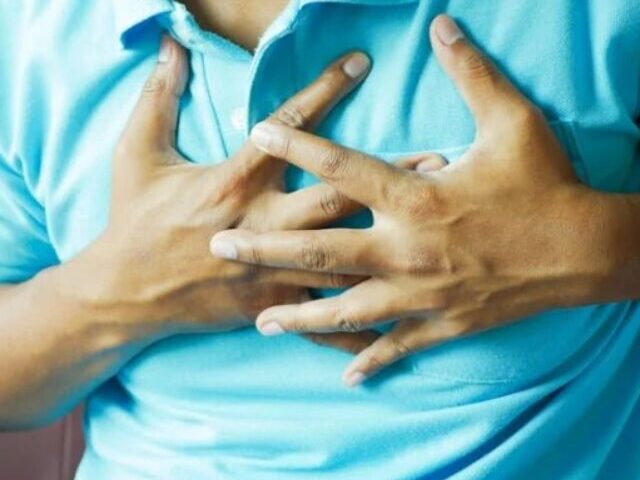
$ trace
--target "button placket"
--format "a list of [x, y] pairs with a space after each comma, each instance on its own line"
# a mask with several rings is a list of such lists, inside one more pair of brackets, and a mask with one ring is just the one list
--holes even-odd
[[236, 131], [240, 132], [244, 132], [246, 128], [247, 124], [247, 111], [245, 107], [237, 107], [232, 110], [230, 117], [230, 122], [232, 126]]

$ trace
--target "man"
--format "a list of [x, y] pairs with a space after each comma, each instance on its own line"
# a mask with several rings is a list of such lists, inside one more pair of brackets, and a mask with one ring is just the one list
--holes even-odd
[[[458, 2], [446, 8], [492, 53], [552, 122], [551, 131], [538, 111], [495, 71], [447, 16], [436, 19], [428, 42], [427, 29], [444, 4], [380, 0], [376, 2], [292, 2], [271, 26], [252, 57], [243, 49], [201, 31], [182, 7], [171, 2], [28, 3], [2, 33], [10, 40], [23, 38], [27, 26], [37, 35], [9, 54], [2, 121], [4, 282], [2, 297], [4, 360], [15, 368], [2, 382], [4, 425], [19, 426], [53, 417], [99, 385], [88, 402], [88, 447], [79, 478], [634, 478], [640, 469], [634, 450], [638, 428], [638, 317], [636, 303], [622, 300], [638, 297], [637, 196], [601, 194], [600, 190], [637, 192], [639, 7], [627, 2], [535, 2], [498, 2], [489, 9], [478, 2]], [[367, 73], [367, 62], [359, 55], [340, 57], [350, 50], [366, 51], [374, 64], [365, 83], [319, 127], [319, 135], [385, 160], [406, 156], [425, 173], [402, 173], [365, 156], [268, 122], [253, 130], [252, 141], [267, 154], [260, 156], [250, 144], [240, 147], [248, 130], [318, 74], [322, 66], [340, 56], [329, 76], [340, 97]], [[291, 304], [264, 311], [257, 321], [262, 332], [356, 330], [399, 318], [356, 359], [345, 380], [355, 385], [404, 354], [409, 357], [350, 391], [338, 383], [351, 355], [318, 347], [294, 334], [264, 339], [253, 329], [198, 335], [173, 335], [236, 327], [235, 319], [263, 309], [265, 303]], [[295, 213], [296, 205], [348, 205], [320, 211], [346, 213], [352, 206], [326, 184], [284, 195], [270, 154], [320, 175], [344, 194], [372, 208], [374, 224], [370, 229], [254, 235], [253, 231], [317, 228], [328, 216]], [[177, 149], [193, 161], [232, 159], [215, 168], [190, 166], [172, 145], [178, 97], [187, 84], [183, 52], [165, 40], [158, 66], [119, 143], [126, 112], [148, 71], [164, 28], [191, 49], [192, 80], [181, 105]], [[312, 106], [291, 103], [276, 117], [298, 127], [312, 124], [335, 103], [326, 96], [306, 95]], [[342, 296], [297, 307], [300, 288], [357, 283]], [[206, 255], [209, 239], [216, 256], [273, 265], [282, 269], [248, 268]], [[286, 182], [293, 191], [314, 182], [310, 175], [291, 169]], [[428, 172], [441, 157], [412, 153], [436, 150], [452, 163], [437, 173]], [[112, 186], [108, 151], [117, 144]], [[120, 32], [125, 51], [112, 44]], [[602, 306], [548, 310], [592, 303]], [[27, 279], [58, 260], [62, 264]]]

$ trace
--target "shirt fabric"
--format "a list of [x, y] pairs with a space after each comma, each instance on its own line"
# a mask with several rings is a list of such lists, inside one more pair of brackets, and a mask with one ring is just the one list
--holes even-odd
[[[182, 5], [169, 0], [2, 0], [0, 12], [0, 282], [12, 283], [26, 280], [44, 268], [72, 258], [105, 229], [109, 204], [111, 157], [118, 138], [156, 60], [161, 32], [167, 30], [190, 50], [191, 79], [181, 105], [178, 149], [193, 162], [222, 163], [246, 140], [249, 129], [343, 53], [357, 48], [370, 54], [374, 67], [366, 82], [328, 117], [318, 134], [387, 160], [417, 151], [438, 150], [454, 162], [473, 140], [474, 126], [468, 110], [435, 59], [426, 36], [430, 22], [438, 13], [448, 12], [546, 114], [581, 180], [599, 190], [640, 193], [639, 109], [640, 101], [640, 3], [635, 0], [293, 0], [263, 36], [255, 56], [215, 34], [202, 31]], [[549, 311], [413, 355], [353, 391], [342, 386], [340, 376], [351, 355], [316, 345], [294, 335], [265, 339], [251, 328], [229, 333], [178, 336], [152, 345], [89, 397], [86, 414], [87, 447], [77, 480], [129, 479], [340, 480], [462, 479], [640, 479], [640, 311], [636, 302], [619, 303]], [[287, 185], [293, 190], [315, 182], [311, 176], [291, 169]], [[190, 201], [188, 191], [175, 201]]]

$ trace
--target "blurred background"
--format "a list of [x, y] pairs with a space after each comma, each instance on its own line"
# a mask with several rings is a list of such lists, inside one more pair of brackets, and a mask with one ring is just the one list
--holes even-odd
[[83, 450], [82, 425], [82, 409], [78, 409], [62, 420], [47, 428], [35, 431], [15, 433], [0, 433], [0, 480], [72, 480]]

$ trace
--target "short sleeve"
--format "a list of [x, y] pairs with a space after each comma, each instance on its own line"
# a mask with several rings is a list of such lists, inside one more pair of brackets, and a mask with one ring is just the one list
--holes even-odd
[[33, 1], [22, 1], [16, 2], [0, 2], [0, 92], [0, 284], [17, 283], [27, 280], [42, 270], [58, 262], [56, 254], [48, 239], [44, 209], [33, 195], [24, 179], [20, 154], [15, 149], [16, 120], [12, 113], [18, 111], [16, 104], [17, 99], [16, 88], [20, 83], [20, 60], [22, 54], [21, 47], [27, 18], [31, 12], [37, 11]]
[[29, 191], [20, 172], [14, 168], [0, 155], [0, 283], [17, 283], [27, 280], [42, 270], [58, 262], [56, 254], [48, 239], [44, 209]]

